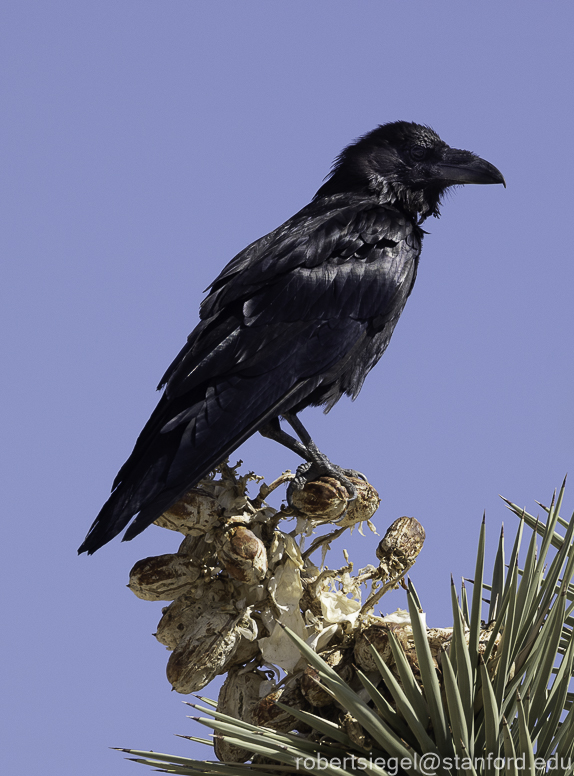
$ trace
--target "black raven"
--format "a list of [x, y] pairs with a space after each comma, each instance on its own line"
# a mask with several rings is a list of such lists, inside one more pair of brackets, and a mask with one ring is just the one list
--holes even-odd
[[[319, 452], [296, 415], [305, 407], [323, 405], [327, 413], [344, 393], [355, 399], [366, 376], [384, 352], [415, 281], [424, 231], [419, 226], [428, 216], [439, 216], [439, 204], [446, 189], [453, 185], [506, 183], [498, 169], [470, 152], [451, 148], [429, 127], [400, 121], [379, 126], [344, 149], [337, 159], [327, 180], [307, 206], [272, 232], [249, 245], [227, 265], [213, 283], [200, 308], [200, 321], [160, 382], [165, 391], [114, 483], [112, 494], [96, 518], [78, 552], [92, 553], [112, 539], [135, 517], [123, 538], [128, 541], [141, 532], [256, 431], [288, 446], [306, 461], [298, 470], [294, 488], [325, 473], [338, 478], [354, 496], [354, 489], [343, 471]], [[280, 427], [280, 417], [289, 423], [300, 439], [296, 440]]]

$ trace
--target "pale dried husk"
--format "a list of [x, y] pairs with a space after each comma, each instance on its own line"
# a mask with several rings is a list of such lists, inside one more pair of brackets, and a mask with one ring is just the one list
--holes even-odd
[[232, 654], [227, 664], [226, 670], [235, 666], [243, 667], [247, 664], [253, 662], [260, 662], [261, 655], [259, 645], [257, 639], [257, 632], [254, 638], [247, 638], [241, 634], [236, 651]]
[[[287, 539], [291, 539], [291, 543], [286, 541], [282, 565], [277, 566], [268, 584], [269, 595], [274, 604], [274, 612], [268, 607], [263, 613], [270, 636], [258, 640], [263, 662], [278, 666], [290, 673], [302, 660], [300, 651], [279, 624], [287, 626], [302, 638], [306, 638], [305, 624], [300, 609], [300, 602], [303, 592], [301, 573], [302, 562], [292, 546], [292, 537], [281, 537]], [[292, 554], [298, 559], [293, 561]]]
[[348, 500], [347, 490], [335, 479], [330, 477], [322, 477], [314, 481], [308, 482], [303, 489], [294, 491], [292, 495], [293, 506], [304, 516], [311, 519], [319, 519], [323, 521], [333, 521], [339, 518], [347, 508]]
[[266, 575], [268, 566], [266, 549], [262, 541], [250, 529], [243, 525], [236, 525], [216, 534], [214, 542], [218, 558], [229, 575], [238, 581], [249, 584], [258, 584]]
[[425, 536], [424, 528], [415, 518], [403, 516], [394, 521], [377, 547], [376, 554], [385, 577], [394, 577], [412, 566], [423, 547]]
[[372, 645], [378, 652], [384, 662], [389, 665], [393, 662], [392, 653], [389, 641], [388, 628], [383, 622], [379, 624], [372, 624], [360, 629], [355, 639], [354, 653], [354, 657], [357, 664], [364, 672], [369, 673], [377, 670], [377, 665], [371, 653], [370, 646]]
[[[334, 703], [333, 697], [327, 691], [319, 682], [320, 678], [318, 671], [310, 666], [307, 665], [300, 680], [300, 685], [301, 691], [306, 700], [315, 708], [319, 708], [328, 706]], [[327, 652], [321, 653], [321, 656], [330, 667], [334, 669], [345, 682], [349, 682], [352, 678], [353, 674], [353, 669], [349, 662], [349, 650], [334, 649]]]
[[241, 637], [239, 629], [242, 617], [233, 611], [229, 611], [229, 607], [224, 606], [218, 609], [214, 607], [200, 615], [196, 621], [190, 626], [169, 658], [166, 671], [168, 681], [177, 692], [187, 694], [198, 691], [204, 687], [217, 675], [225, 671], [239, 644]]
[[211, 531], [220, 521], [224, 510], [214, 497], [201, 488], [191, 490], [157, 519], [154, 523], [161, 527], [180, 532], [185, 535], [197, 536]]
[[211, 609], [213, 603], [199, 599], [192, 593], [182, 595], [169, 606], [163, 609], [163, 615], [158, 625], [155, 635], [158, 641], [171, 650], [175, 649], [189, 628], [204, 612], [207, 608]]
[[350, 479], [354, 485], [356, 490], [357, 498], [348, 503], [346, 512], [341, 520], [337, 521], [337, 525], [341, 527], [349, 527], [358, 523], [369, 521], [379, 507], [380, 499], [378, 492], [369, 483], [362, 479], [351, 477]]
[[348, 712], [340, 717], [340, 723], [341, 727], [355, 745], [369, 751], [373, 746], [373, 740], [355, 718]]
[[309, 727], [275, 704], [279, 701], [290, 708], [302, 710], [310, 710], [310, 706], [302, 695], [298, 678], [292, 678], [283, 685], [265, 696], [253, 709], [253, 724], [273, 729], [279, 732], [289, 732], [295, 730], [303, 733], [309, 731]]
[[[244, 722], [252, 723], [254, 718], [253, 709], [260, 704], [260, 689], [262, 682], [267, 681], [267, 677], [263, 673], [252, 671], [242, 671], [238, 668], [232, 668], [229, 672], [226, 679], [221, 688], [218, 699], [217, 708], [218, 712], [232, 716]], [[214, 738], [214, 749], [216, 757], [221, 761], [232, 762], [246, 762], [253, 753], [248, 750], [224, 741], [221, 735], [216, 734]]]
[[194, 561], [179, 554], [166, 554], [140, 560], [135, 564], [130, 573], [130, 578], [128, 586], [138, 598], [153, 601], [161, 600], [172, 601], [195, 586], [203, 570]]

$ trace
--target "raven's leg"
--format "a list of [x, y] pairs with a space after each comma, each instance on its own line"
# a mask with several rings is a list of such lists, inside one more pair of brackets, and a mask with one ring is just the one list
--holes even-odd
[[291, 450], [308, 462], [312, 461], [311, 455], [306, 446], [288, 434], [280, 427], [279, 418], [274, 418], [265, 426], [259, 429], [259, 433], [263, 436], [279, 443]]
[[332, 477], [340, 482], [349, 494], [350, 500], [354, 500], [357, 496], [356, 488], [347, 477], [352, 476], [366, 479], [363, 475], [353, 470], [346, 470], [330, 462], [326, 455], [320, 452], [296, 414], [282, 413], [283, 418], [290, 424], [301, 440], [307, 454], [302, 456], [308, 463], [303, 464], [298, 467], [295, 478], [291, 482], [287, 491], [287, 499], [290, 506], [293, 490], [301, 490], [309, 482], [324, 476]]

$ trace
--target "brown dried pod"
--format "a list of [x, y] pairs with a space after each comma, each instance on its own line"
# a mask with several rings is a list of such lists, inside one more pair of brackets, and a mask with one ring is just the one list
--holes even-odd
[[316, 480], [307, 483], [302, 490], [295, 490], [292, 495], [292, 505], [304, 516], [311, 519], [319, 519], [327, 521], [333, 521], [340, 517], [348, 506], [348, 494], [346, 490], [336, 479], [329, 477], [321, 477]]
[[319, 708], [333, 704], [333, 698], [320, 684], [320, 673], [309, 665], [305, 670], [300, 680], [301, 692], [308, 702], [314, 707]]
[[321, 601], [317, 594], [316, 584], [317, 577], [307, 578], [302, 576], [301, 581], [303, 588], [303, 594], [300, 600], [300, 607], [302, 612], [310, 611], [315, 617], [322, 617], [322, 608]]
[[250, 584], [256, 584], [264, 578], [268, 569], [267, 554], [263, 542], [249, 529], [242, 525], [236, 525], [222, 532], [217, 534], [214, 542], [218, 558], [229, 575], [238, 581]]
[[[226, 679], [221, 688], [218, 698], [217, 711], [249, 723], [253, 721], [253, 710], [260, 702], [259, 690], [262, 682], [268, 680], [264, 674], [257, 672], [241, 672], [238, 667], [229, 671]], [[252, 752], [242, 747], [237, 746], [224, 741], [221, 735], [216, 734], [214, 738], [214, 749], [216, 757], [221, 761], [230, 762], [245, 762], [252, 756]]]
[[131, 570], [128, 587], [138, 598], [153, 601], [173, 601], [197, 582], [201, 574], [201, 570], [193, 561], [178, 554], [166, 554], [161, 556], [148, 557], [137, 562]]
[[[308, 702], [315, 707], [324, 707], [334, 703], [333, 697], [320, 685], [319, 680], [320, 675], [313, 667], [307, 666], [300, 681], [301, 692]], [[344, 681], [348, 682], [352, 676], [352, 669], [348, 662], [348, 655], [346, 651], [336, 649], [326, 653], [322, 653], [321, 656], [329, 666], [335, 670]]]
[[301, 710], [309, 710], [310, 706], [302, 695], [299, 683], [295, 678], [291, 678], [285, 685], [278, 688], [263, 698], [253, 709], [253, 724], [260, 726], [267, 727], [280, 732], [288, 732], [295, 730], [304, 733], [309, 732], [310, 728], [304, 723], [298, 720], [293, 716], [276, 705], [277, 700], [289, 707]]
[[427, 629], [427, 637], [433, 661], [435, 667], [439, 667], [441, 661], [442, 651], [450, 649], [450, 645], [453, 637], [453, 628], [434, 628], [430, 629]]
[[355, 487], [357, 496], [355, 500], [349, 502], [344, 516], [337, 524], [341, 527], [348, 527], [357, 523], [369, 520], [374, 514], [378, 508], [380, 503], [380, 498], [378, 493], [372, 485], [364, 480], [359, 478], [351, 477], [349, 478]]
[[340, 719], [340, 724], [343, 730], [355, 745], [368, 750], [372, 749], [374, 742], [359, 723], [351, 714], [347, 712]]
[[168, 681], [177, 692], [187, 694], [201, 690], [217, 675], [224, 672], [238, 645], [241, 635], [238, 630], [239, 619], [236, 613], [229, 611], [227, 607], [218, 608], [214, 606], [198, 617], [195, 623], [190, 626], [169, 658], [166, 671]]
[[215, 566], [217, 563], [214, 548], [212, 542], [205, 542], [205, 535], [189, 535], [185, 536], [178, 549], [177, 554], [182, 556], [194, 558], [201, 561], [206, 566]]
[[261, 657], [260, 648], [257, 639], [251, 640], [243, 636], [241, 636], [236, 650], [228, 661], [227, 667], [230, 668], [236, 666], [242, 667], [251, 662]]
[[423, 547], [425, 536], [424, 528], [415, 518], [403, 516], [394, 521], [377, 547], [376, 554], [382, 568], [386, 576], [393, 577], [412, 566]]
[[229, 585], [218, 579], [208, 581], [197, 590], [183, 594], [162, 610], [162, 617], [159, 622], [155, 636], [158, 641], [170, 649], [175, 649], [185, 633], [196, 621], [201, 614], [222, 602], [230, 599]]
[[207, 607], [211, 607], [212, 603], [203, 599], [198, 599], [192, 593], [182, 595], [169, 606], [163, 609], [163, 615], [158, 625], [155, 635], [158, 641], [163, 644], [171, 650], [175, 649], [188, 629], [199, 617]]
[[167, 510], [155, 521], [156, 525], [188, 535], [198, 535], [209, 532], [217, 525], [223, 513], [223, 509], [215, 498], [199, 488], [191, 490]]
[[377, 650], [382, 660], [388, 665], [394, 664], [394, 660], [390, 646], [388, 633], [389, 627], [383, 624], [373, 624], [362, 630], [356, 637], [354, 651], [354, 656], [357, 663], [364, 672], [378, 671], [377, 666], [370, 650], [371, 645]]

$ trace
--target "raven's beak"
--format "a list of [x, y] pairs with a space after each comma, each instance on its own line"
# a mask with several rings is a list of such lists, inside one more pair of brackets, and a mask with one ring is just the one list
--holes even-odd
[[444, 155], [442, 161], [435, 166], [433, 173], [441, 182], [447, 185], [476, 184], [497, 184], [501, 183], [506, 187], [505, 179], [499, 170], [493, 165], [468, 151], [449, 148]]

